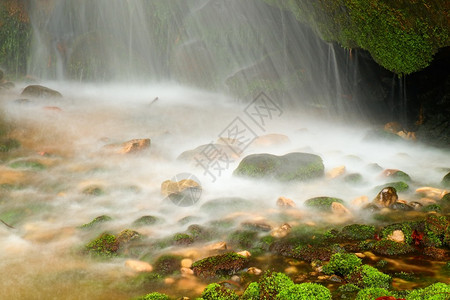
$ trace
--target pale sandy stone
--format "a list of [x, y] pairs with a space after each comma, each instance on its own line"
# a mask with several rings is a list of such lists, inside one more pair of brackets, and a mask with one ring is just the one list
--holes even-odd
[[405, 241], [405, 237], [403, 232], [400, 230], [395, 230], [386, 238], [389, 240], [391, 240], [399, 243], [403, 243]]
[[251, 253], [249, 251], [245, 250], [243, 251], [238, 252], [236, 253], [247, 258], [251, 256]]
[[193, 260], [188, 258], [184, 258], [186, 259], [182, 259], [181, 262], [181, 267], [188, 268], [190, 268], [192, 266], [193, 262]]
[[336, 178], [343, 175], [346, 171], [346, 168], [343, 164], [342, 166], [339, 166], [332, 169], [326, 173], [326, 177], [332, 179]]
[[125, 262], [125, 266], [137, 272], [150, 272], [154, 269], [153, 268], [149, 263], [143, 261], [135, 260], [128, 260]]
[[277, 199], [276, 205], [279, 207], [284, 208], [292, 208], [296, 206], [295, 202], [292, 200], [288, 198], [281, 196]]

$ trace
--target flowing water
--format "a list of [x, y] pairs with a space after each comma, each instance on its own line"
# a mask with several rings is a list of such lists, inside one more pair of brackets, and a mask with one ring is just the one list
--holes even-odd
[[[414, 188], [423, 185], [437, 185], [450, 164], [448, 151], [435, 149], [411, 142], [368, 141], [364, 139], [369, 127], [363, 123], [351, 126], [332, 124], [298, 111], [282, 111], [266, 120], [265, 127], [259, 127], [243, 112], [248, 107], [222, 95], [173, 85], [126, 86], [118, 84], [96, 85], [49, 82], [45, 85], [58, 89], [65, 97], [61, 99], [34, 99], [29, 103], [17, 102], [22, 86], [1, 97], [3, 111], [14, 128], [10, 136], [21, 140], [22, 148], [5, 156], [2, 166], [2, 219], [14, 228], [0, 225], [2, 299], [82, 299], [126, 298], [137, 294], [122, 287], [132, 272], [124, 266], [125, 257], [105, 262], [92, 260], [80, 254], [80, 250], [93, 236], [77, 228], [100, 215], [109, 215], [114, 219], [101, 229], [116, 233], [129, 227], [133, 221], [144, 215], [158, 216], [163, 220], [162, 224], [140, 228], [141, 233], [151, 238], [158, 238], [184, 231], [191, 223], [202, 224], [233, 215], [241, 220], [265, 220], [276, 226], [280, 226], [275, 203], [278, 197], [283, 196], [293, 199], [300, 208], [297, 222], [338, 223], [342, 221], [301, 210], [302, 204], [308, 198], [326, 195], [344, 199], [354, 214], [353, 222], [367, 221], [367, 215], [351, 204], [352, 199], [364, 195], [373, 198], [377, 192], [374, 187], [385, 182], [380, 170], [374, 171], [367, 167], [375, 162], [383, 168], [399, 169], [408, 173], [414, 180], [409, 193], [400, 193], [400, 198], [410, 201], [417, 198], [414, 194]], [[235, 157], [221, 171], [210, 169], [215, 178], [203, 168], [176, 159], [182, 152], [216, 141], [238, 116], [258, 137], [271, 133], [285, 134], [291, 142], [285, 143], [252, 142], [241, 156], [264, 152], [282, 155], [294, 151], [315, 153], [323, 158], [326, 171], [345, 164], [348, 173], [360, 173], [365, 180], [359, 185], [349, 185], [342, 180], [322, 179], [297, 184], [283, 184], [272, 182], [259, 183], [231, 176], [241, 158]], [[203, 193], [198, 203], [188, 207], [178, 207], [160, 194], [161, 183], [183, 172], [193, 173], [201, 182]], [[257, 208], [241, 211], [218, 211], [211, 215], [200, 208], [206, 201], [222, 197], [239, 197], [257, 203]], [[136, 138], [151, 138], [151, 148], [135, 154], [118, 154], [105, 151], [104, 145], [130, 140]], [[24, 160], [39, 162], [46, 167], [40, 169], [10, 167], [15, 162]], [[87, 195], [82, 191], [89, 186], [99, 186], [104, 192], [99, 195]], [[196, 221], [185, 224], [178, 221], [187, 216], [194, 216]]]
[[[145, 215], [155, 216], [163, 220], [155, 225], [139, 227], [138, 231], [152, 241], [185, 231], [190, 224], [205, 224], [229, 218], [242, 222], [263, 220], [275, 227], [283, 224], [275, 201], [281, 196], [294, 200], [298, 208], [291, 217], [294, 224], [340, 224], [346, 220], [305, 210], [302, 203], [311, 197], [330, 196], [343, 199], [353, 214], [350, 222], [372, 222], [368, 214], [351, 204], [353, 199], [363, 196], [373, 199], [379, 191], [375, 188], [388, 180], [381, 175], [382, 169], [399, 169], [409, 174], [413, 180], [409, 192], [400, 193], [399, 197], [408, 201], [420, 200], [413, 190], [421, 186], [437, 186], [450, 167], [449, 152], [410, 141], [392, 141], [366, 138], [373, 125], [361, 120], [365, 96], [378, 93], [379, 85], [363, 92], [357, 88], [361, 74], [357, 56], [322, 41], [291, 15], [258, 1], [178, 1], [174, 0], [134, 1], [112, 0], [84, 1], [55, 0], [33, 2], [30, 9], [34, 35], [29, 71], [31, 77], [43, 79], [42, 84], [62, 92], [63, 98], [33, 98], [18, 100], [25, 83], [17, 83], [16, 88], [0, 94], [0, 103], [4, 118], [10, 126], [9, 137], [20, 141], [21, 147], [8, 153], [1, 153], [0, 180], [0, 266], [0, 299], [125, 299], [151, 292], [150, 288], [129, 284], [137, 275], [125, 266], [126, 258], [120, 257], [104, 261], [93, 259], [82, 253], [85, 245], [100, 233], [82, 230], [78, 227], [102, 215], [109, 215], [113, 220], [101, 225], [101, 230], [116, 233], [133, 226], [133, 221]], [[286, 154], [291, 152], [309, 152], [322, 157], [326, 171], [345, 165], [347, 174], [360, 173], [363, 179], [358, 185], [350, 184], [341, 178], [324, 178], [300, 183], [286, 184], [268, 181], [262, 183], [232, 176], [242, 157], [254, 153]], [[187, 207], [177, 206], [161, 194], [161, 183], [181, 173], [194, 174], [203, 188], [199, 202]], [[206, 168], [194, 160], [179, 160], [181, 153], [205, 145], [220, 144], [219, 138], [239, 138], [244, 144], [236, 154], [224, 147], [225, 157]], [[199, 295], [205, 283], [181, 277], [157, 288], [173, 295]], [[244, 209], [222, 208], [212, 212], [201, 208], [208, 200], [236, 197], [257, 205]], [[108, 145], [146, 138], [152, 139], [150, 148], [135, 153], [121, 154], [111, 151]], [[172, 247], [144, 252], [152, 255], [134, 257], [152, 262], [161, 253], [175, 251], [197, 260], [206, 255], [201, 249], [204, 245], [197, 245], [195, 250]], [[392, 114], [381, 104], [370, 108], [382, 118]], [[286, 89], [277, 89], [276, 80], [280, 78]], [[98, 194], [85, 193], [88, 188], [98, 188]], [[262, 92], [271, 98], [254, 98]], [[225, 234], [209, 242], [224, 240]]]

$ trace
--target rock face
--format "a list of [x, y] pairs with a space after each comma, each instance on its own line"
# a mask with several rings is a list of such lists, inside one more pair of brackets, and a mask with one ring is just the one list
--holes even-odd
[[283, 156], [278, 156], [270, 154], [255, 154], [245, 157], [241, 162], [233, 174], [239, 176], [254, 178], [264, 178], [273, 179], [286, 182], [291, 181], [301, 181], [321, 177], [324, 175], [324, 166], [321, 158], [317, 155], [306, 153], [299, 153], [290, 153]]
[[395, 188], [391, 187], [386, 187], [380, 191], [373, 201], [374, 204], [381, 207], [388, 207], [395, 203], [398, 199], [397, 193]]
[[40, 85], [30, 85], [25, 88], [21, 94], [23, 96], [35, 97], [40, 98], [62, 98], [62, 94], [57, 91], [51, 89]]

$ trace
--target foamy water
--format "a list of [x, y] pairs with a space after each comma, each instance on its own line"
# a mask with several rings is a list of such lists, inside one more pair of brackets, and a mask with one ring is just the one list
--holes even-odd
[[[259, 204], [254, 210], [243, 212], [243, 219], [264, 219], [276, 223], [271, 217], [276, 208], [276, 198], [283, 196], [293, 199], [300, 208], [306, 199], [318, 196], [331, 196], [343, 199], [353, 211], [356, 220], [364, 220], [366, 216], [350, 204], [353, 199], [365, 195], [371, 200], [376, 194], [375, 187], [386, 182], [380, 175], [381, 171], [371, 171], [367, 166], [375, 162], [384, 169], [399, 169], [409, 174], [413, 180], [409, 193], [399, 193], [399, 198], [411, 201], [416, 199], [415, 188], [421, 186], [437, 186], [450, 167], [449, 152], [410, 142], [390, 143], [382, 141], [364, 141], [365, 136], [370, 127], [362, 122], [340, 125], [326, 122], [321, 118], [280, 106], [262, 126], [245, 113], [248, 103], [239, 103], [223, 95], [170, 85], [129, 86], [123, 85], [82, 85], [50, 82], [45, 85], [60, 91], [65, 96], [61, 99], [32, 99], [31, 103], [17, 103], [23, 85], [19, 85], [16, 89], [0, 96], [2, 108], [7, 119], [14, 126], [10, 136], [21, 140], [22, 148], [9, 154], [8, 160], [3, 161], [1, 170], [10, 180], [21, 187], [2, 191], [1, 212], [28, 209], [11, 224], [14, 228], [0, 225], [0, 283], [0, 299], [109, 298], [111, 285], [117, 299], [130, 297], [114, 289], [114, 280], [128, 276], [122, 259], [105, 262], [94, 262], [78, 254], [77, 250], [83, 247], [92, 236], [76, 228], [100, 215], [110, 215], [114, 220], [103, 225], [105, 231], [118, 232], [129, 227], [133, 221], [144, 215], [153, 215], [165, 220], [161, 223], [144, 229], [140, 232], [151, 238], [157, 238], [186, 230], [187, 225], [182, 225], [177, 221], [187, 216], [198, 216], [198, 225], [227, 215], [218, 211], [214, 216], [200, 209], [207, 200], [223, 197], [240, 197]], [[342, 165], [346, 166], [347, 173], [361, 173], [364, 182], [351, 186], [340, 180], [323, 179], [293, 184], [270, 182], [261, 183], [231, 176], [241, 158], [252, 153], [269, 153], [281, 155], [292, 152], [306, 152], [321, 155], [326, 171]], [[216, 141], [230, 126], [237, 117], [257, 136], [273, 133], [287, 135], [291, 143], [266, 146], [250, 143], [239, 158], [235, 158], [219, 172], [213, 169], [207, 170], [176, 158], [183, 152]], [[177, 207], [160, 194], [161, 183], [183, 172], [193, 173], [200, 181], [203, 189], [202, 197], [196, 205], [188, 207]], [[151, 138], [151, 148], [140, 153], [123, 155], [104, 152], [104, 145], [118, 143], [138, 138]], [[10, 163], [25, 159], [37, 160], [47, 167], [43, 170], [35, 171], [9, 168]], [[82, 190], [93, 185], [101, 187], [104, 193], [98, 196], [85, 195]], [[325, 222], [318, 217], [308, 215], [304, 219]], [[78, 296], [70, 293], [74, 288], [83, 292]], [[92, 280], [98, 280], [99, 284], [93, 287]]]

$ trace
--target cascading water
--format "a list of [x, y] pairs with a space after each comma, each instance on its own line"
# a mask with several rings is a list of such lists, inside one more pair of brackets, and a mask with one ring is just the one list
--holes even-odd
[[[270, 235], [287, 222], [298, 233], [302, 227], [313, 232], [329, 225], [338, 228], [351, 223], [377, 223], [373, 214], [360, 202], [370, 202], [390, 179], [383, 170], [399, 169], [411, 175], [410, 188], [398, 193], [401, 200], [431, 203], [414, 192], [423, 185], [437, 186], [450, 164], [447, 151], [399, 140], [370, 139], [371, 125], [354, 117], [351, 126], [324, 121], [329, 116], [364, 115], [368, 109], [388, 117], [387, 105], [377, 102], [363, 102], [363, 98], [379, 98], [380, 88], [375, 80], [363, 86], [361, 77], [377, 76], [360, 50], [346, 50], [324, 42], [289, 13], [270, 6], [261, 1], [167, 0], [59, 0], [45, 1], [31, 2], [30, 12], [34, 30], [33, 50], [30, 57], [29, 74], [44, 85], [62, 92], [63, 98], [19, 96], [26, 83], [18, 83], [16, 88], [0, 95], [2, 106], [11, 128], [8, 138], [19, 141], [22, 147], [3, 154], [0, 170], [0, 269], [0, 299], [128, 299], [158, 290], [176, 296], [199, 297], [207, 282], [190, 274], [190, 268], [180, 269], [182, 263], [162, 265], [168, 269], [158, 269], [157, 258], [169, 252], [194, 261], [219, 252], [210, 248], [217, 242], [226, 241], [229, 251], [250, 250], [255, 255], [267, 253], [251, 260], [251, 266], [288, 270], [293, 277], [313, 270], [308, 264], [276, 257], [267, 243], [274, 240]], [[254, 152], [281, 155], [292, 152], [314, 153], [322, 158], [327, 176], [289, 184], [272, 180], [252, 180], [233, 175], [241, 160]], [[164, 182], [184, 173], [194, 174], [202, 189], [201, 198], [191, 206], [178, 206], [161, 192]], [[117, 251], [114, 242], [106, 259], [98, 259], [90, 242], [105, 232], [117, 235], [125, 229], [136, 230], [142, 236]], [[305, 200], [319, 195], [341, 198], [347, 209], [331, 213], [306, 209]], [[405, 261], [405, 266], [389, 266], [399, 272], [412, 268], [430, 280], [449, 280], [429, 271], [441, 268], [442, 261], [426, 261], [422, 267]], [[297, 207], [282, 210], [275, 204], [280, 196], [291, 198]], [[140, 274], [132, 264], [136, 261], [152, 263], [154, 271]], [[136, 139], [151, 139], [151, 147], [138, 150]], [[244, 274], [240, 283], [232, 283], [240, 294], [248, 283]], [[212, 150], [220, 158], [204, 168]], [[236, 238], [243, 233], [256, 239], [255, 243]], [[101, 215], [106, 222], [83, 226]], [[229, 143], [245, 144], [230, 151]], [[135, 222], [146, 215], [147, 223]]]

